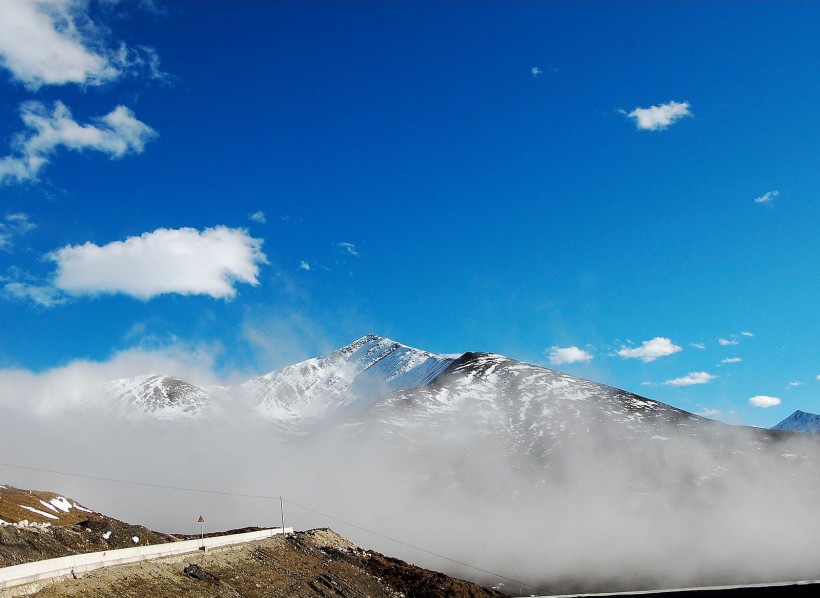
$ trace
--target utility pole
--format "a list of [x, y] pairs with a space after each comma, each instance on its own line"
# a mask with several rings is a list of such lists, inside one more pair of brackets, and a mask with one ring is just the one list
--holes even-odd
[[282, 532], [283, 538], [285, 535], [285, 522], [284, 517], [283, 500], [281, 496], [280, 497], [280, 504], [281, 522]]

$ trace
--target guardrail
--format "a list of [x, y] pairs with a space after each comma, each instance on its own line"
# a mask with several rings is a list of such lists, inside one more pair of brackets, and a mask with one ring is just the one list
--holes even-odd
[[[283, 528], [274, 528], [258, 531], [174, 542], [106, 551], [73, 555], [0, 568], [0, 590], [17, 586], [71, 575], [76, 576], [100, 568], [177, 555], [269, 538], [283, 533]], [[293, 533], [293, 527], [286, 527], [284, 533]]]

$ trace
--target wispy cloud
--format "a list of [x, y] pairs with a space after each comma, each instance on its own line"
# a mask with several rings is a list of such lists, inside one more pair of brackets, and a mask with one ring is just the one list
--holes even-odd
[[737, 357], [733, 357], [731, 358], [725, 358], [721, 360], [722, 365], [723, 364], [727, 364], [736, 363], [742, 362], [742, 358]]
[[741, 335], [747, 337], [754, 337], [754, 334], [751, 332], [747, 331], [743, 331], [742, 333], [741, 331]]
[[262, 224], [266, 223], [266, 217], [263, 211], [258, 211], [249, 215], [248, 217], [251, 221]]
[[538, 75], [542, 74], [543, 71], [538, 67], [536, 66], [537, 67], [532, 67], [531, 72], [531, 73], [533, 77], [537, 77]]
[[697, 415], [704, 417], [711, 418], [721, 415], [722, 411], [718, 409], [702, 407], [700, 411], [697, 412]]
[[640, 347], [633, 348], [623, 347], [616, 353], [623, 358], [635, 358], [640, 359], [644, 362], [650, 362], [662, 357], [673, 354], [682, 350], [681, 347], [672, 343], [671, 339], [663, 337], [656, 337], [647, 341], [643, 341]]
[[48, 258], [58, 265], [53, 287], [70, 295], [123, 294], [146, 300], [162, 294], [203, 295], [219, 298], [233, 298], [236, 294], [235, 283], [258, 285], [259, 264], [266, 263], [266, 258], [261, 249], [262, 241], [249, 236], [246, 230], [219, 226], [199, 231], [192, 228], [162, 229], [102, 246], [91, 243], [64, 247], [49, 254]]
[[720, 339], [718, 341], [720, 345], [725, 346], [735, 346], [739, 344], [738, 340], [722, 338], [718, 338]]
[[718, 377], [703, 371], [699, 372], [692, 372], [685, 376], [666, 381], [663, 383], [664, 385], [680, 387], [703, 384], [707, 383]]
[[37, 227], [26, 213], [11, 213], [6, 215], [0, 223], [0, 251], [10, 252], [15, 241], [21, 236]]
[[111, 112], [94, 120], [94, 124], [81, 124], [74, 120], [70, 111], [63, 103], [58, 101], [50, 112], [42, 102], [27, 102], [21, 105], [21, 117], [27, 128], [15, 137], [12, 144], [14, 153], [0, 159], [0, 183], [13, 181], [20, 182], [36, 179], [39, 172], [50, 160], [56, 150], [61, 147], [75, 151], [94, 150], [106, 154], [111, 158], [119, 158], [132, 153], [137, 154], [143, 151], [146, 143], [157, 137], [157, 133], [150, 127], [136, 118], [131, 110], [124, 106], [118, 106]]
[[665, 104], [655, 105], [648, 108], [644, 108], [636, 107], [632, 112], [628, 113], [622, 112], [634, 120], [638, 129], [643, 130], [662, 130], [681, 119], [687, 116], [691, 116], [690, 105], [688, 102], [681, 102], [671, 101]]
[[353, 243], [345, 242], [336, 243], [336, 247], [343, 252], [355, 257], [359, 257], [359, 252], [357, 248]]
[[749, 404], [755, 407], [762, 408], [768, 408], [780, 405], [782, 402], [780, 398], [762, 395], [752, 397], [748, 400]]
[[306, 261], [301, 261], [298, 266], [300, 270], [309, 271], [313, 270], [312, 269], [311, 265]]
[[706, 347], [705, 344], [701, 343], [689, 343], [689, 346], [700, 350], [705, 350]]
[[798, 381], [792, 381], [788, 383], [788, 387], [791, 388], [798, 387], [802, 385], [802, 382]]
[[780, 194], [778, 190], [772, 190], [754, 199], [754, 203], [763, 204], [769, 203], [779, 196]]
[[57, 289], [51, 286], [34, 284], [26, 282], [8, 282], [2, 286], [2, 294], [4, 298], [11, 300], [30, 302], [41, 307], [51, 308], [64, 303], [67, 301], [67, 297]]
[[554, 365], [578, 363], [579, 362], [590, 362], [593, 358], [592, 354], [575, 346], [563, 347], [551, 346], [548, 354], [550, 363]]

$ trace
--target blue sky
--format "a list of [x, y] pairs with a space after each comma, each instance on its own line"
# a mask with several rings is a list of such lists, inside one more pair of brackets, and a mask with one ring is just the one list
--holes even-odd
[[820, 412], [820, 234], [820, 42], [816, 34], [820, 5], [811, 3], [352, 3], [7, 1], [0, 4], [0, 286], [0, 368], [44, 375], [82, 363], [99, 376], [135, 375], [148, 366], [208, 381], [240, 379], [328, 351], [371, 331], [435, 352], [492, 351], [606, 383], [732, 423], [771, 426], [797, 409]]

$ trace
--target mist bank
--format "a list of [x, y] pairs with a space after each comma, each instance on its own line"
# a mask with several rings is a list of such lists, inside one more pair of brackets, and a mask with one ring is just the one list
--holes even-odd
[[[167, 532], [198, 532], [197, 516], [202, 515], [211, 530], [280, 523], [279, 496], [284, 496], [286, 524], [301, 528], [331, 526], [360, 544], [431, 568], [486, 582], [485, 575], [347, 525], [342, 520], [478, 567], [555, 591], [631, 589], [818, 578], [820, 521], [812, 514], [820, 496], [819, 445], [812, 437], [786, 433], [776, 434], [715, 424], [694, 430], [654, 427], [644, 434], [583, 417], [564, 422], [559, 432], [526, 439], [505, 432], [502, 420], [488, 426], [466, 417], [441, 415], [436, 426], [398, 426], [384, 415], [351, 421], [331, 420], [305, 428], [301, 435], [286, 432], [227, 403], [218, 419], [159, 421], [147, 417], [121, 418], [89, 409], [33, 413], [3, 404], [2, 462], [102, 478], [229, 493], [209, 494], [59, 475], [0, 466], [3, 483], [58, 491], [111, 516]], [[336, 517], [331, 520], [298, 505]]]

